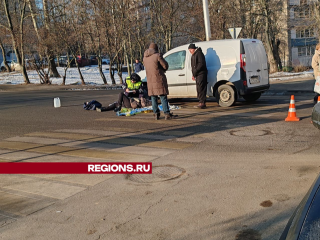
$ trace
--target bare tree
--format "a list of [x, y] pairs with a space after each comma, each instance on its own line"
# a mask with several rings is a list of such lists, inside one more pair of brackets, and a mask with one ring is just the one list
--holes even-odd
[[[5, 68], [7, 72], [11, 72], [11, 69], [7, 62], [7, 60], [5, 48], [1, 38], [0, 36], [0, 46], [3, 57], [3, 60]], [[1, 30], [0, 32], [2, 32]]]
[[[54, 27], [52, 28], [53, 34], [52, 34], [56, 39], [58, 47], [55, 51], [60, 52], [65, 51], [65, 53], [70, 54], [74, 60], [74, 63], [77, 68], [82, 85], [86, 85], [85, 84], [84, 78], [81, 72], [80, 67], [77, 60], [77, 56], [82, 54], [83, 46], [84, 45], [83, 40], [83, 13], [84, 9], [81, 8], [81, 2], [76, 1], [61, 0], [57, 0], [52, 4], [53, 12], [56, 14], [54, 18]], [[65, 75], [63, 76], [64, 80], [66, 76], [66, 68], [65, 70]], [[67, 58], [67, 62], [69, 62], [71, 58]]]
[[94, 0], [90, 0], [91, 5], [93, 10], [93, 12], [91, 16], [89, 16], [87, 27], [87, 34], [89, 35], [91, 48], [92, 48], [93, 52], [97, 54], [99, 72], [104, 84], [107, 84], [107, 81], [102, 69], [102, 53], [104, 45], [102, 30], [103, 32], [103, 26], [101, 23], [101, 16], [99, 13], [99, 7], [96, 1]]
[[263, 18], [264, 28], [263, 27], [264, 38], [263, 38], [265, 45], [267, 53], [270, 66], [270, 73], [277, 72], [279, 68], [282, 69], [282, 66], [279, 54], [279, 49], [280, 41], [278, 37], [280, 31], [279, 24], [278, 20], [283, 8], [283, 1], [279, 0], [259, 0], [259, 4], [260, 14]]
[[320, 2], [317, 0], [311, 0], [309, 4], [310, 4], [310, 10], [309, 26], [315, 29], [318, 36], [319, 42], [320, 40]]
[[3, 7], [4, 7], [3, 11], [7, 22], [5, 25], [4, 21], [0, 26], [0, 27], [5, 28], [9, 33], [11, 35], [13, 46], [16, 56], [18, 62], [21, 67], [21, 69], [24, 79], [24, 83], [29, 84], [30, 82], [27, 73], [25, 65], [24, 56], [24, 25], [26, 9], [26, 4], [27, 6], [26, 0], [2, 0]]
[[[164, 47], [163, 51], [165, 52], [171, 49], [173, 45], [173, 39], [179, 35], [182, 28], [183, 29], [185, 24], [187, 24], [186, 19], [188, 19], [191, 11], [196, 10], [196, 8], [192, 8], [193, 6], [192, 1], [176, 0], [166, 0], [160, 1], [154, 0], [150, 0], [150, 15], [151, 19], [152, 29], [154, 33], [154, 38], [156, 38], [159, 45], [163, 45]], [[191, 7], [187, 5], [191, 5]]]

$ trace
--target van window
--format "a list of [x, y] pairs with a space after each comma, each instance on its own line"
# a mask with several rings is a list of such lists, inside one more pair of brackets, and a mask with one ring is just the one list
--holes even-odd
[[173, 70], [180, 70], [185, 68], [186, 51], [179, 51], [181, 52], [176, 52], [169, 55], [165, 57], [165, 59], [168, 63], [169, 67], [168, 71]]

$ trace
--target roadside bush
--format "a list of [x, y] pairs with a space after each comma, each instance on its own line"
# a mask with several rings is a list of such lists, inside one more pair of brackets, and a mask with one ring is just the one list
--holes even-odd
[[310, 68], [309, 67], [301, 65], [296, 65], [298, 66], [294, 66], [294, 70], [293, 68], [294, 72], [301, 72], [306, 71]]
[[288, 66], [284, 66], [282, 69], [283, 72], [290, 72], [294, 69], [292, 67]]

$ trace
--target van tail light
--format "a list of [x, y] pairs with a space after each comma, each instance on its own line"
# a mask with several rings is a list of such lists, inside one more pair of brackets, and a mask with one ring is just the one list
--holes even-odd
[[247, 81], [245, 79], [243, 82], [244, 87], [245, 86], [247, 86]]
[[245, 72], [246, 70], [246, 55], [244, 54], [240, 54], [240, 66]]

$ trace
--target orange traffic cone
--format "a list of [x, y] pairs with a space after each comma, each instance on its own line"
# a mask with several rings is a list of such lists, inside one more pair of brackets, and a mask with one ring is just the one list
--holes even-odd
[[294, 95], [291, 95], [291, 98], [289, 107], [288, 116], [285, 120], [286, 121], [300, 121], [300, 119], [296, 116], [296, 112], [295, 105]]
[[320, 101], [320, 94], [318, 97], [317, 103], [319, 103]]

